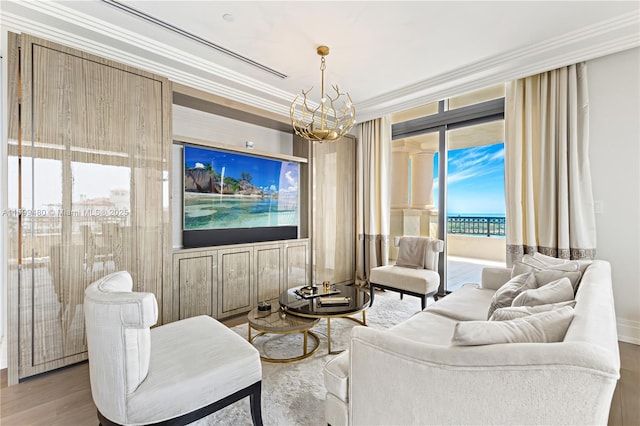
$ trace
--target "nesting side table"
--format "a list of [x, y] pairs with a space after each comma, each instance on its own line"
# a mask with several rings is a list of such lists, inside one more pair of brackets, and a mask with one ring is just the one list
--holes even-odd
[[[267, 362], [282, 363], [293, 362], [307, 358], [315, 353], [319, 347], [319, 337], [314, 333], [310, 329], [319, 323], [319, 319], [315, 318], [306, 318], [292, 315], [288, 315], [284, 312], [278, 309], [267, 311], [259, 311], [257, 307], [248, 313], [248, 340], [251, 344], [258, 337], [267, 334], [286, 334], [303, 333], [303, 351], [302, 355], [288, 358], [272, 358], [261, 355], [261, 359]], [[308, 335], [314, 340], [315, 344], [311, 350], [308, 350]], [[257, 331], [258, 333], [252, 336], [252, 329]]]

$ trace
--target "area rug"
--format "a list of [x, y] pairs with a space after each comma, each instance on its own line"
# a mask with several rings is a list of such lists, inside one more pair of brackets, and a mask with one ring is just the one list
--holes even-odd
[[[298, 425], [305, 426], [326, 425], [324, 410], [325, 391], [323, 377], [323, 366], [337, 355], [327, 354], [327, 321], [323, 319], [311, 330], [320, 337], [320, 345], [318, 351], [312, 356], [303, 360], [284, 364], [263, 362], [262, 403], [263, 421], [265, 425]], [[390, 292], [376, 292], [375, 304], [366, 311], [367, 325], [372, 328], [387, 329], [405, 320], [420, 311], [420, 299], [412, 297], [406, 297], [401, 301], [398, 293]], [[302, 354], [302, 334], [291, 335], [269, 335], [258, 338], [254, 343], [263, 355], [280, 358]], [[248, 398], [237, 402], [193, 424], [200, 426], [225, 425], [252, 425]], [[339, 318], [331, 321], [332, 350], [336, 351], [348, 348], [351, 329], [358, 324], [353, 321]], [[246, 323], [231, 328], [243, 337], [247, 338], [248, 327]], [[309, 342], [310, 348], [313, 341], [310, 337]], [[361, 318], [361, 313], [354, 317]]]

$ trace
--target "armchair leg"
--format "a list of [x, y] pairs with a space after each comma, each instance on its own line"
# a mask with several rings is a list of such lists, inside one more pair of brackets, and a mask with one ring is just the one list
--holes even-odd
[[261, 382], [258, 382], [253, 391], [250, 395], [250, 408], [252, 420], [254, 426], [263, 426], [261, 411]]
[[[197, 420], [205, 417], [223, 408], [248, 396], [250, 400], [250, 409], [252, 420], [254, 426], [263, 426], [261, 410], [261, 381], [259, 381], [237, 392], [209, 405], [183, 415], [156, 423], [147, 424], [147, 426], [184, 426], [192, 423]], [[97, 409], [97, 415], [99, 422], [99, 426], [120, 426], [120, 424], [111, 421], [104, 416]]]
[[375, 287], [373, 283], [371, 283], [369, 284], [370, 294], [370, 302], [369, 307], [371, 307], [373, 305], [375, 293]]

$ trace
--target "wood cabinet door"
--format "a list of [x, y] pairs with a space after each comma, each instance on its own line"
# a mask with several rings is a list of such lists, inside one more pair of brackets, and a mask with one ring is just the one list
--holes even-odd
[[204, 251], [195, 253], [174, 255], [173, 268], [174, 281], [173, 294], [173, 310], [175, 319], [183, 319], [200, 315], [217, 316], [218, 308], [218, 301], [217, 282], [218, 278], [217, 261], [217, 251]]
[[218, 318], [222, 318], [248, 311], [256, 304], [255, 288], [253, 282], [254, 278], [253, 269], [253, 247], [247, 245], [247, 247], [228, 249], [218, 251], [218, 299], [220, 302], [218, 305]]
[[272, 300], [278, 298], [283, 287], [283, 244], [270, 244], [268, 245], [257, 245], [254, 247], [255, 267], [255, 277], [257, 297], [257, 302]]

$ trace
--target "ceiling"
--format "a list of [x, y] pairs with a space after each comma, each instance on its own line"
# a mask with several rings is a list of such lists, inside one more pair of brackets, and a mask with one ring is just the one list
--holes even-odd
[[[640, 46], [640, 1], [494, 1], [287, 1], [128, 1], [124, 0], [42, 1], [2, 0], [0, 14], [3, 29], [29, 33], [163, 75], [179, 83], [286, 116], [294, 95], [313, 86], [312, 99], [319, 100], [320, 62], [315, 48], [323, 43], [332, 50], [327, 58], [326, 83], [349, 92], [357, 108], [356, 119], [362, 121], [557, 67]], [[283, 78], [213, 48], [213, 44], [287, 76]]]

